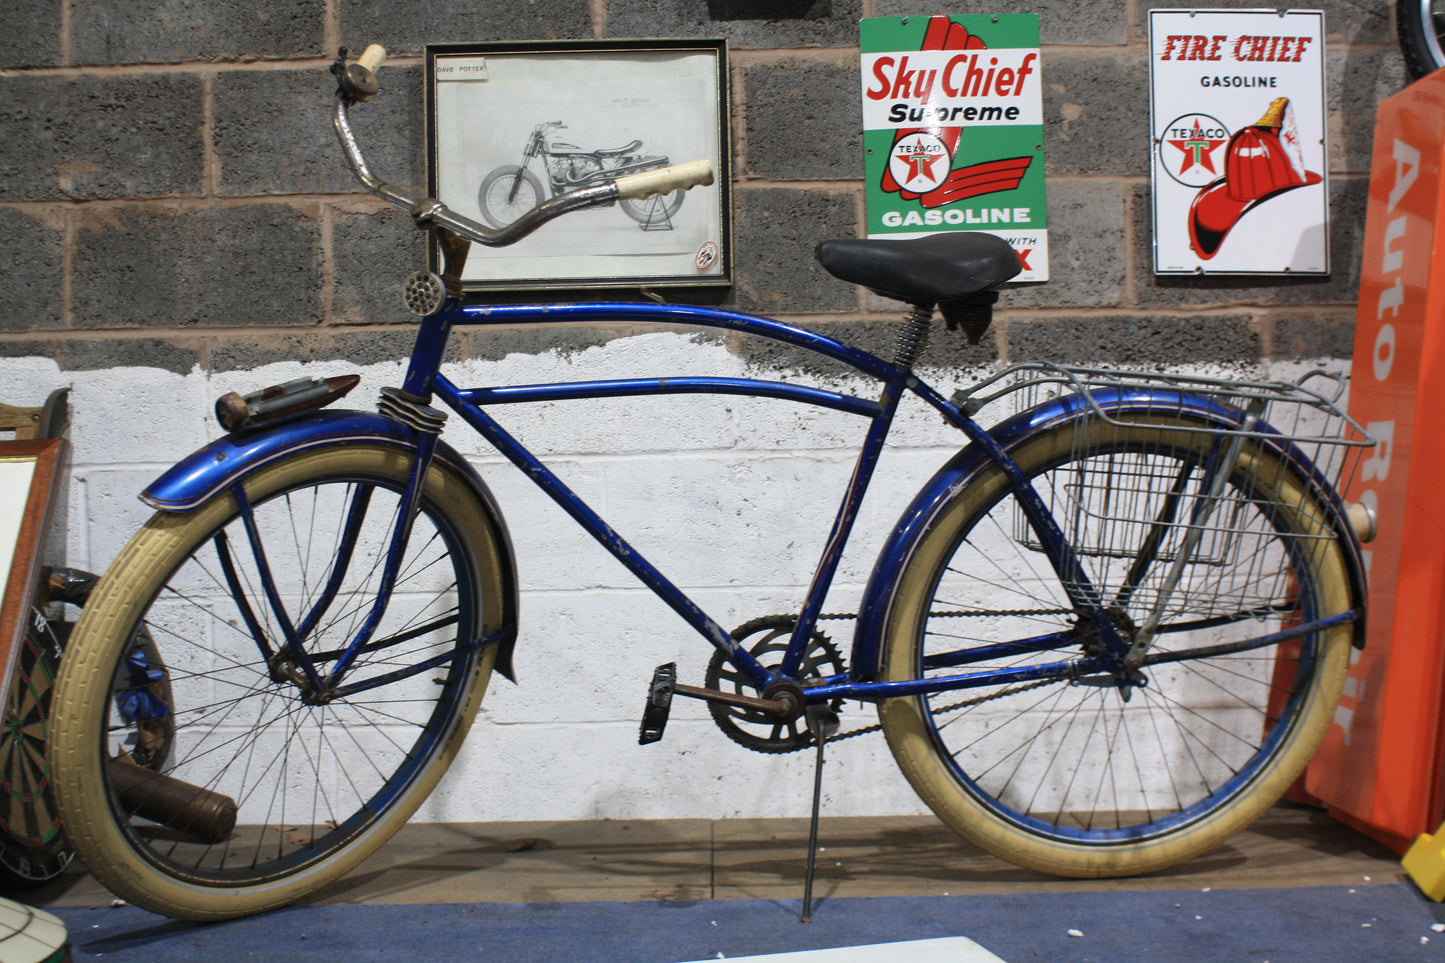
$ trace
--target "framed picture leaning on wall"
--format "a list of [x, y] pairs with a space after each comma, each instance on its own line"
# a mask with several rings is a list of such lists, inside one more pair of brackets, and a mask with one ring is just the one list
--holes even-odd
[[42, 562], [42, 552], [62, 477], [63, 459], [69, 443], [63, 439], [0, 441], [0, 705], [4, 704], [28, 621]]

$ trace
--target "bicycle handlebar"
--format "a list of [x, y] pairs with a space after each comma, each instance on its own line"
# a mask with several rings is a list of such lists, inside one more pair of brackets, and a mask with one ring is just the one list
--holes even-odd
[[371, 44], [353, 64], [344, 64], [344, 50], [331, 69], [339, 81], [333, 123], [347, 160], [357, 178], [369, 192], [406, 211], [420, 224], [435, 225], [471, 241], [494, 247], [506, 246], [521, 240], [548, 221], [572, 211], [625, 199], [641, 200], [649, 196], [714, 184], [712, 165], [706, 159], [625, 176], [601, 184], [560, 194], [538, 205], [507, 226], [496, 230], [450, 210], [441, 201], [386, 184], [372, 174], [349, 124], [349, 110], [352, 103], [368, 101], [380, 90], [375, 73], [386, 60], [387, 52], [381, 45]]

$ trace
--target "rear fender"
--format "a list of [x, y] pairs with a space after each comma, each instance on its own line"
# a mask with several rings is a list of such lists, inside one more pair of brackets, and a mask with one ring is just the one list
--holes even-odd
[[[288, 456], [313, 449], [351, 443], [382, 444], [415, 451], [417, 435], [411, 428], [376, 413], [341, 410], [328, 410], [257, 430], [235, 432], [218, 439], [180, 461], [152, 483], [140, 496], [142, 501], [160, 511], [182, 513], [192, 511], [248, 473]], [[435, 456], [468, 483], [499, 546], [502, 558], [505, 604], [496, 667], [506, 677], [515, 682], [513, 658], [518, 622], [518, 592], [515, 557], [507, 526], [493, 494], [474, 469], [453, 447], [439, 440]]]
[[[970, 444], [951, 458], [920, 490], [887, 539], [873, 568], [859, 612], [850, 665], [855, 679], [872, 678], [881, 668], [882, 642], [902, 575], [923, 535], [928, 531], [945, 504], [992, 462], [980, 444]], [[1238, 427], [1237, 413], [1207, 398], [1180, 393], [1121, 390], [1097, 390], [1092, 393], [1095, 402], [1112, 416], [1139, 415], [1162, 410], [1185, 412], [1226, 428]], [[1341, 499], [1331, 483], [1320, 474], [1309, 459], [1285, 438], [1269, 444], [1311, 481], [1315, 493], [1331, 510], [1332, 522], [1344, 553], [1355, 608], [1362, 608], [1365, 600], [1365, 571], [1359, 542], [1347, 519]], [[1040, 435], [1085, 418], [1098, 417], [1084, 400], [1069, 394], [1016, 415], [990, 430], [990, 435], [1005, 451], [1012, 452]], [[1365, 618], [1353, 621], [1354, 646], [1362, 648], [1365, 636]], [[1274, 431], [1261, 422], [1259, 430], [1268, 436]]]

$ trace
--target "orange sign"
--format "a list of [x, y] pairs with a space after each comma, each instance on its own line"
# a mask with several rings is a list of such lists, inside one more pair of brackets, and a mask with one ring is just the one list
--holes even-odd
[[1418, 833], [1434, 830], [1445, 816], [1445, 764], [1445, 478], [1445, 194], [1441, 188], [1445, 124], [1445, 75], [1435, 74], [1382, 103], [1377, 115], [1349, 402], [1350, 413], [1377, 441], [1345, 497], [1371, 505], [1378, 514], [1378, 537], [1364, 547], [1369, 579], [1366, 646], [1355, 654], [1334, 724], [1308, 775], [1306, 787], [1343, 818], [1402, 851]]

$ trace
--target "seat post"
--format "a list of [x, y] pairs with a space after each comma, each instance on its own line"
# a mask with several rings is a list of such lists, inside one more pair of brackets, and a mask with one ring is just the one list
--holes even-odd
[[928, 343], [933, 319], [933, 304], [912, 304], [909, 311], [904, 318], [904, 328], [897, 341], [894, 365], [906, 371], [910, 371]]

